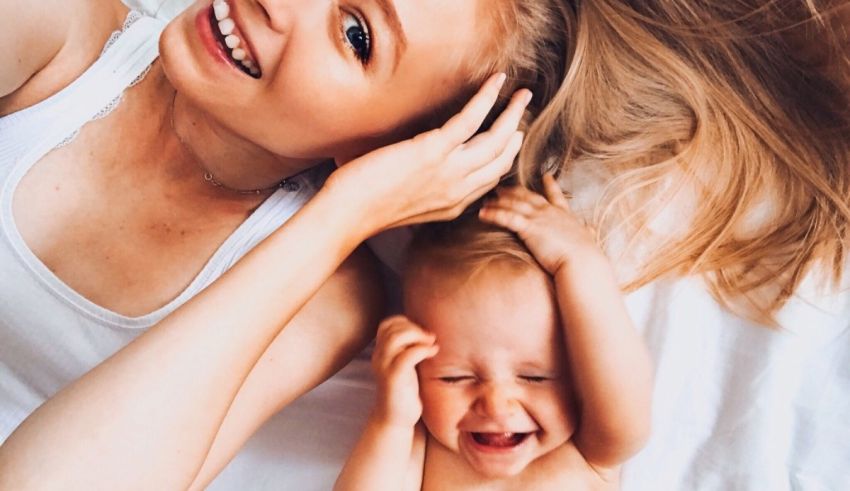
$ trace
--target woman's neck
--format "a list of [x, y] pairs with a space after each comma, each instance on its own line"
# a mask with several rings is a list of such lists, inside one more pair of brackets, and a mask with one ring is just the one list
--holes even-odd
[[[157, 62], [139, 90], [140, 108], [147, 108], [148, 118], [152, 118], [150, 133], [140, 135], [136, 152], [142, 162], [151, 162], [171, 185], [182, 188], [178, 192], [251, 201], [269, 196], [283, 180], [309, 168], [318, 163], [280, 157], [244, 139], [213, 120], [174, 89]], [[149, 108], [155, 108], [153, 116]]]

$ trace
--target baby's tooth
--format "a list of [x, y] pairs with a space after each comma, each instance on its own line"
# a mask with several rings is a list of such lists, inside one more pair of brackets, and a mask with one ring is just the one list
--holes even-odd
[[219, 22], [218, 26], [222, 35], [226, 36], [230, 35], [233, 31], [235, 27], [235, 23], [231, 18], [227, 18]]
[[228, 17], [230, 10], [229, 5], [223, 1], [218, 1], [213, 4], [214, 13], [217, 20], [221, 21]]
[[257, 67], [251, 67], [249, 70], [251, 74], [255, 76], [259, 75], [259, 71]]
[[237, 48], [238, 49], [234, 49], [231, 53], [232, 58], [236, 60], [241, 60], [245, 59], [246, 55], [246, 53], [243, 49]]
[[245, 59], [240, 62], [245, 66], [245, 67], [251, 69], [249, 68], [253, 67], [253, 62], [249, 59]]
[[225, 44], [226, 44], [228, 48], [233, 49], [237, 48], [240, 44], [240, 38], [233, 34], [231, 34], [225, 37]]

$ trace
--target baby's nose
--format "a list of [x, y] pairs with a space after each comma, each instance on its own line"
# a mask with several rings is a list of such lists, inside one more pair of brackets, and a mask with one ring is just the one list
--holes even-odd
[[502, 419], [513, 415], [517, 410], [519, 405], [509, 388], [498, 384], [488, 384], [482, 391], [476, 402], [476, 408], [480, 415], [493, 419]]

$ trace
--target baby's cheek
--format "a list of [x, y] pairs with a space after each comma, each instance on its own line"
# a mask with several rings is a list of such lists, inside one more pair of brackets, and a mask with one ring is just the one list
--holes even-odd
[[534, 412], [533, 416], [537, 422], [543, 426], [545, 431], [562, 443], [565, 442], [571, 438], [576, 428], [577, 420], [574, 399], [568, 395], [565, 391], [554, 388], [553, 389], [537, 395], [537, 402], [534, 406]]
[[453, 449], [457, 443], [458, 425], [465, 413], [459, 401], [446, 391], [428, 387], [426, 384], [421, 391], [423, 407], [422, 419], [429, 432], [444, 445]]

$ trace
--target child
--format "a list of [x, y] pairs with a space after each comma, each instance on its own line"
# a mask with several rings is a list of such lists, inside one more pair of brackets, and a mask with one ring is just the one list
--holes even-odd
[[612, 270], [590, 233], [570, 211], [567, 202], [552, 176], [544, 177], [545, 197], [521, 188], [503, 189], [480, 210], [480, 218], [517, 234], [469, 220], [443, 226], [444, 233], [420, 234], [413, 244], [405, 277], [405, 316], [391, 317], [380, 326], [373, 361], [378, 378], [378, 401], [361, 438], [337, 482], [336, 490], [376, 491], [477, 489], [519, 490], [618, 489], [620, 465], [644, 445], [649, 429], [651, 373], [649, 357], [625, 310]]

